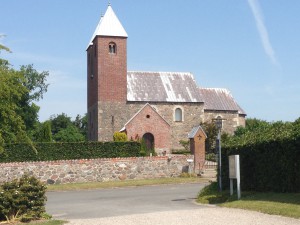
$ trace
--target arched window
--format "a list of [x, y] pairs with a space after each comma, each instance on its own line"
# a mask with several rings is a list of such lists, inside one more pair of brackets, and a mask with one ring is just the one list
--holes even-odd
[[117, 49], [116, 48], [116, 44], [112, 42], [110, 43], [109, 44], [109, 53], [112, 54], [116, 54]]
[[177, 122], [181, 122], [183, 120], [182, 109], [180, 108], [176, 108], [175, 111], [175, 121]]

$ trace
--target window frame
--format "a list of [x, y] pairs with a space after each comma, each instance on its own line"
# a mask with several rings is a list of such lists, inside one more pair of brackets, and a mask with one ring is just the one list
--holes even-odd
[[109, 54], [116, 55], [117, 53], [117, 46], [115, 42], [110, 42], [108, 46], [109, 46], [109, 50], [108, 48], [109, 51]]
[[[184, 109], [182, 107], [178, 106], [177, 105], [174, 109], [174, 122], [183, 122], [184, 120]], [[175, 112], [179, 112], [180, 113], [179, 115]], [[179, 117], [181, 118], [178, 118]]]

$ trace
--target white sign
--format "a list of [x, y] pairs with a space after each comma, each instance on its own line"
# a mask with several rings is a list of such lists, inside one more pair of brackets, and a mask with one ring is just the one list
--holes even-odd
[[230, 187], [230, 193], [232, 196], [233, 192], [233, 179], [236, 179], [237, 181], [237, 191], [238, 199], [242, 198], [241, 197], [240, 182], [240, 168], [239, 155], [232, 155], [230, 156], [229, 157], [229, 169]]
[[237, 174], [239, 167], [238, 169], [239, 165], [239, 155], [233, 155], [229, 156], [229, 178], [232, 179], [237, 179], [237, 175], [239, 174]]

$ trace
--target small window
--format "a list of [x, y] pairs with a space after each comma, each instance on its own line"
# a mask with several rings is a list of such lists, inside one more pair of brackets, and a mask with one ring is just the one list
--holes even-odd
[[116, 53], [117, 48], [116, 50], [116, 44], [114, 43], [110, 43], [109, 46], [109, 53], [112, 54], [116, 54]]
[[182, 120], [182, 109], [178, 108], [176, 108], [175, 111], [175, 121], [177, 122], [181, 122]]

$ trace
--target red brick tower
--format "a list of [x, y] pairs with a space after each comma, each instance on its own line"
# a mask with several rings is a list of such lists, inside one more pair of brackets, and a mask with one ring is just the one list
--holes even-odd
[[89, 44], [87, 51], [87, 86], [88, 91], [87, 95], [88, 99], [88, 134], [89, 140], [107, 141], [112, 140], [113, 134], [116, 131], [120, 130], [126, 119], [122, 117], [122, 111], [126, 108], [127, 92], [127, 34], [114, 12], [111, 6], [109, 5], [104, 16], [102, 16]]

